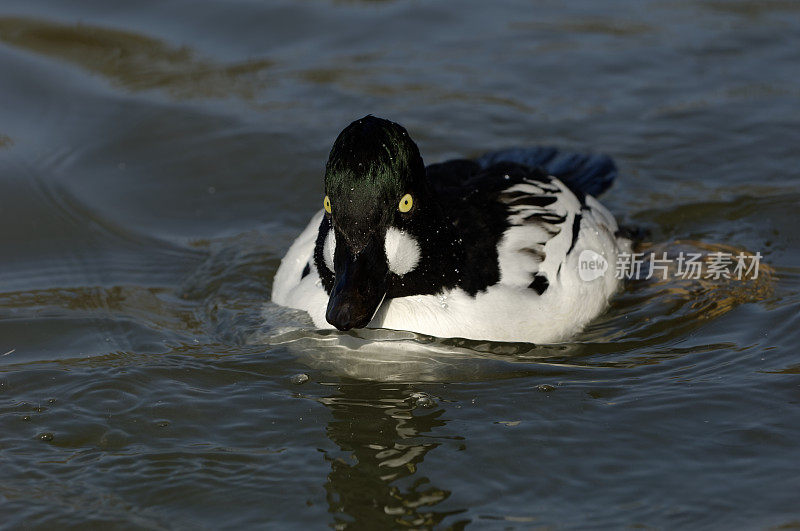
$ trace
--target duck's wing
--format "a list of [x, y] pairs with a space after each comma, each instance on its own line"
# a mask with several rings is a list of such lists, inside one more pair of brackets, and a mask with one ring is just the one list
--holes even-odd
[[[480, 265], [480, 271], [464, 279], [476, 279], [464, 288], [469, 292], [481, 291], [496, 283], [520, 289], [527, 288], [542, 296], [554, 283], [561, 283], [564, 264], [577, 260], [577, 254], [588, 247], [613, 260], [615, 256], [617, 224], [613, 217], [589, 192], [609, 186], [601, 183], [608, 178], [609, 172], [602, 173], [603, 160], [577, 156], [571, 157], [551, 152], [528, 150], [527, 163], [503, 158], [525, 154], [520, 151], [507, 150], [472, 161], [459, 160], [433, 165], [428, 170], [429, 177], [443, 204], [449, 204], [448, 214], [470, 245], [468, 263]], [[565, 178], [571, 177], [573, 185], [569, 186], [560, 178], [549, 173], [559, 173]]]
[[[497, 245], [497, 255], [501, 284], [531, 290], [541, 296], [545, 294], [584, 293], [587, 288], [578, 278], [579, 256], [585, 250], [590, 250], [601, 256], [610, 264], [615, 264], [621, 243], [618, 239], [618, 226], [612, 214], [591, 195], [580, 188], [576, 190], [557, 176], [532, 170], [528, 173], [514, 169], [520, 167], [508, 162], [498, 162], [481, 171], [491, 174], [501, 169], [503, 181], [510, 183], [497, 194], [497, 201], [505, 206], [508, 225]], [[600, 293], [603, 299], [616, 285], [612, 274], [603, 281], [603, 289], [592, 293]], [[581, 175], [580, 168], [574, 172], [568, 175]]]
[[556, 148], [539, 146], [528, 148], [513, 148], [486, 153], [474, 161], [482, 170], [498, 163], [515, 163], [536, 168], [540, 168], [546, 173], [559, 179], [577, 195], [585, 194], [597, 197], [610, 187], [617, 175], [617, 166], [609, 156], [602, 154], [590, 154], [562, 151]]

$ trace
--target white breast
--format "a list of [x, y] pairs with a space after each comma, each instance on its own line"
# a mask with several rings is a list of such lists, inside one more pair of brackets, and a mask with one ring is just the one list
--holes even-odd
[[[312, 218], [307, 226], [291, 246], [282, 260], [274, 279], [272, 289], [272, 301], [280, 305], [307, 311], [318, 328], [332, 328], [325, 320], [325, 313], [327, 308], [328, 296], [323, 287], [318, 273], [312, 259], [317, 236], [324, 211], [320, 210]], [[308, 264], [310, 269], [309, 274], [302, 278], [302, 272]]]

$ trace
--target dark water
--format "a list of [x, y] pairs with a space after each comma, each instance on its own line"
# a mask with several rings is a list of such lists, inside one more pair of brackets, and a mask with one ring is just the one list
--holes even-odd
[[[710, 529], [800, 527], [800, 222], [800, 3], [784, 1], [503, 2], [219, 1], [215, 2], [2, 1], [0, 14], [0, 519], [9, 527], [109, 526], [128, 528], [241, 528], [271, 523], [275, 528], [614, 528], [632, 526]], [[609, 311], [571, 344], [547, 346], [492, 344], [371, 332], [346, 335], [308, 331], [304, 316], [269, 303], [271, 280], [283, 253], [321, 201], [322, 168], [333, 138], [344, 125], [370, 111], [408, 126], [429, 162], [506, 146], [540, 143], [608, 152], [618, 160], [622, 177], [603, 201], [625, 222], [646, 228], [656, 249], [742, 249], [763, 254], [764, 272], [756, 282], [633, 282]]]

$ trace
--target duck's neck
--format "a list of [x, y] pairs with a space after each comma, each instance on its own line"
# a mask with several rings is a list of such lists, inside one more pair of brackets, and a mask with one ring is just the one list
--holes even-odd
[[412, 271], [396, 279], [388, 294], [389, 297], [398, 297], [435, 294], [461, 286], [465, 270], [466, 262], [465, 244], [459, 237], [456, 227], [440, 209], [425, 214], [425, 222], [415, 227], [414, 235], [420, 248], [420, 257], [417, 267]]

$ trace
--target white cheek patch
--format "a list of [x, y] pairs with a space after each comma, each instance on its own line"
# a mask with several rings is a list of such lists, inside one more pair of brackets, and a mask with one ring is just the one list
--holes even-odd
[[334, 256], [336, 245], [336, 240], [334, 230], [330, 229], [326, 237], [323, 247], [323, 255], [324, 261], [326, 266], [330, 272], [335, 272], [334, 267]]
[[415, 269], [418, 264], [420, 257], [420, 249], [416, 240], [408, 234], [391, 226], [387, 231], [385, 241], [385, 251], [389, 270], [398, 275], [404, 275]]

